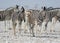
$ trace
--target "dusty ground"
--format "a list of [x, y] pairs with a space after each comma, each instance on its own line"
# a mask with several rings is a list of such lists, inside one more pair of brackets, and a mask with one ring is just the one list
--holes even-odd
[[[46, 33], [40, 34], [35, 33], [37, 34], [34, 34], [37, 36], [35, 37], [30, 37], [33, 35], [25, 33], [22, 31], [21, 34], [18, 30], [18, 25], [16, 28], [16, 36], [13, 35], [12, 22], [11, 21], [6, 21], [6, 23], [5, 25], [5, 21], [0, 21], [0, 43], [60, 43], [60, 34], [59, 36], [60, 32], [56, 32], [52, 34], [48, 31], [51, 29], [46, 30], [50, 33], [47, 35]], [[60, 30], [60, 26], [59, 28], [60, 23], [58, 21], [56, 24], [55, 30], [58, 31]], [[50, 21], [48, 25], [51, 25]], [[50, 26], [47, 27], [50, 28]], [[9, 23], [10, 22], [10, 25]], [[23, 26], [24, 26], [24, 25], [23, 24]], [[38, 28], [39, 28], [39, 27], [38, 26]], [[46, 36], [47, 36], [47, 37], [46, 38]]]

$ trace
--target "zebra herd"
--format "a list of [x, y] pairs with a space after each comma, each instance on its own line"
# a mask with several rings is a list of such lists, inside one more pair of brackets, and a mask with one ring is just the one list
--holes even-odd
[[[30, 29], [30, 33], [32, 33], [33, 36], [36, 36], [34, 35], [34, 27], [36, 24], [43, 27], [41, 29], [44, 29], [44, 31], [47, 30], [47, 25], [49, 21], [52, 22], [52, 24], [55, 24], [57, 22], [57, 20], [60, 21], [60, 11], [59, 10], [50, 10], [50, 9], [48, 10], [48, 8], [46, 9], [45, 6], [41, 12], [40, 10], [25, 10], [23, 6], [21, 8], [20, 10], [18, 5], [16, 5], [16, 8], [12, 8], [11, 10], [8, 10], [9, 8], [4, 11], [3, 14], [0, 15], [0, 21], [4, 21], [4, 20], [12, 20], [13, 30], [14, 30], [14, 36], [16, 33], [15, 31], [16, 31], [16, 25], [18, 24], [16, 23], [17, 20], [19, 22], [19, 26], [20, 28], [19, 29], [21, 29], [22, 21], [26, 22], [27, 25], [29, 25], [30, 28], [29, 29]], [[53, 29], [51, 28], [51, 31], [53, 31]], [[35, 22], [37, 23], [35, 24]], [[52, 27], [54, 27], [52, 26]]]

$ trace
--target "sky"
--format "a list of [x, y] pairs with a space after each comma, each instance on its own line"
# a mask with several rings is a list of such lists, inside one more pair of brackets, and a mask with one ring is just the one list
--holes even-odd
[[5, 9], [12, 6], [15, 6], [16, 4], [20, 6], [24, 6], [25, 8], [32, 9], [36, 8], [39, 9], [43, 6], [50, 7], [60, 7], [60, 0], [0, 0], [0, 9]]

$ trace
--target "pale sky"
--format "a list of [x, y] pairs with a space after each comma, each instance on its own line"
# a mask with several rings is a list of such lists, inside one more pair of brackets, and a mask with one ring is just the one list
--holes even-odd
[[[60, 0], [0, 0], [0, 10], [2, 8], [3, 9], [13, 6], [17, 5], [16, 4], [20, 6], [24, 6], [26, 8], [31, 8], [31, 9], [35, 7], [38, 8], [38, 9], [42, 7], [42, 6], [53, 7], [60, 7]], [[38, 7], [36, 7], [36, 6], [37, 6]]]

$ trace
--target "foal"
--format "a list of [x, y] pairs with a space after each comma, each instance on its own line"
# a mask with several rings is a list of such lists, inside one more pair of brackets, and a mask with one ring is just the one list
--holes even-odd
[[27, 17], [28, 19], [28, 23], [30, 27], [29, 30], [30, 28], [30, 33], [32, 33], [33, 37], [35, 36], [34, 33], [34, 28], [33, 30], [35, 23], [35, 18], [33, 18], [33, 16], [32, 12], [30, 12]]

